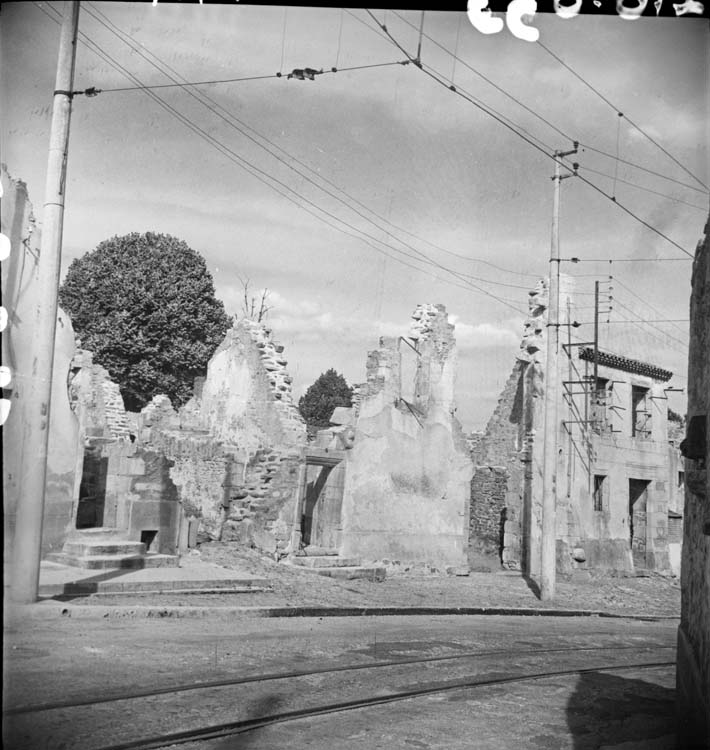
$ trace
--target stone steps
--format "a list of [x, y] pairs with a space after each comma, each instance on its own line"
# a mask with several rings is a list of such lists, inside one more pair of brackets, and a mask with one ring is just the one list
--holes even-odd
[[348, 558], [339, 556], [335, 550], [312, 547], [305, 547], [304, 554], [290, 557], [287, 562], [293, 566], [312, 573], [341, 580], [364, 579], [376, 582], [385, 581], [386, 573], [386, 567], [362, 565], [359, 558]]
[[114, 528], [98, 527], [86, 529], [76, 529], [71, 532], [59, 553], [50, 553], [46, 559], [52, 562], [71, 567], [96, 570], [158, 568], [163, 567], [177, 567], [179, 563], [179, 556], [146, 552], [145, 543], [125, 539], [126, 531]]
[[85, 569], [98, 569], [102, 570], [113, 569], [137, 569], [167, 567], [177, 567], [179, 563], [179, 556], [154, 553], [140, 554], [108, 554], [86, 555], [75, 555], [65, 552], [47, 554], [46, 560], [67, 566]]
[[385, 580], [386, 576], [386, 570], [384, 567], [372, 566], [344, 566], [340, 567], [304, 568], [316, 574], [342, 580], [364, 579], [376, 582], [381, 582]]
[[303, 567], [312, 568], [339, 567], [354, 567], [358, 566], [360, 561], [356, 558], [345, 558], [337, 556], [325, 555], [317, 556], [299, 556], [292, 559], [292, 564]]
[[140, 556], [146, 554], [146, 547], [144, 543], [131, 541], [109, 539], [103, 540], [83, 540], [69, 541], [65, 542], [62, 551], [68, 555], [76, 557], [115, 556]]

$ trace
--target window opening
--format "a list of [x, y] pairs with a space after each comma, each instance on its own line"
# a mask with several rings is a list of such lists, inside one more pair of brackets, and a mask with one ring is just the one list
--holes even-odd
[[606, 475], [594, 475], [593, 507], [594, 511], [603, 511], [604, 508], [603, 499]]
[[648, 389], [636, 386], [632, 386], [632, 437], [650, 438], [651, 434], [651, 413], [648, 407]]

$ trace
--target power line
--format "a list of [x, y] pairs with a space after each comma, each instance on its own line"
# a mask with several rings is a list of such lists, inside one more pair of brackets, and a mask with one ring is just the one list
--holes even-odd
[[675, 183], [682, 186], [704, 194], [708, 192], [693, 185], [688, 184], [630, 161], [614, 155], [585, 143], [580, 141], [580, 146], [582, 151], [589, 150], [624, 164], [643, 171], [655, 176]]
[[[221, 119], [297, 174], [314, 186], [345, 205], [359, 216], [382, 231], [387, 231], [369, 218], [350, 206], [338, 196], [319, 185], [302, 172], [286, 162], [272, 151], [256, 141], [230, 120], [234, 120], [256, 134], [260, 138], [274, 147], [346, 196], [352, 201], [387, 224], [446, 253], [465, 260], [473, 260], [487, 264], [501, 271], [511, 272], [487, 261], [457, 254], [435, 245], [396, 225], [363, 204], [334, 183], [321, 175], [306, 164], [297, 159], [249, 126], [209, 97], [202, 94], [198, 96], [192, 92], [185, 91], [217, 115]], [[146, 57], [143, 45], [138, 46], [138, 42], [121, 30], [102, 13], [92, 6], [93, 10], [107, 21], [114, 28], [111, 28], [89, 10], [91, 16], [170, 79], [175, 81], [174, 77]], [[430, 263], [460, 278], [464, 276], [484, 283], [502, 286], [515, 287], [514, 285], [467, 274], [460, 274], [431, 260], [422, 252], [395, 236], [395, 240], [424, 258]], [[145, 51], [177, 76], [182, 77], [170, 66], [149, 50]], [[206, 104], [201, 97], [214, 104], [216, 108], [224, 112], [231, 119], [228, 120], [212, 107]], [[119, 35], [125, 35], [134, 42], [135, 46], [125, 40]], [[529, 287], [517, 287], [526, 289]]]
[[[643, 317], [638, 315], [638, 313], [615, 297], [614, 299], [614, 303], [622, 308], [635, 318], [635, 319], [630, 322], [638, 327], [641, 325], [648, 325], [656, 330], [663, 336], [679, 344], [684, 349], [683, 353], [687, 353], [688, 348], [688, 344], [673, 336], [652, 323], [646, 321]], [[650, 335], [660, 340], [658, 336], [654, 336], [654, 334], [647, 332]]]
[[583, 165], [579, 165], [578, 170], [584, 169], [585, 170], [613, 180], [630, 186], [640, 190], [660, 196], [672, 201], [680, 203], [692, 207], [701, 211], [706, 211], [706, 207], [696, 205], [675, 197], [659, 192], [624, 179], [617, 176], [612, 176], [600, 171]]
[[579, 80], [590, 89], [621, 117], [627, 120], [628, 123], [644, 136], [667, 156], [687, 174], [695, 180], [707, 191], [708, 187], [695, 175], [639, 126], [621, 112], [619, 108], [611, 102], [585, 79], [538, 39], [537, 44], [541, 47]]
[[[281, 72], [274, 74], [223, 79], [188, 82], [179, 82], [167, 84], [153, 84], [140, 86], [97, 89], [91, 89], [96, 93], [108, 93], [154, 89], [174, 88], [179, 87], [232, 83], [257, 80], [276, 79], [285, 77]], [[381, 63], [369, 64], [340, 68], [333, 67], [329, 70], [314, 71], [314, 75], [323, 75], [391, 66], [405, 64], [400, 61], [392, 61]], [[90, 14], [98, 21], [97, 17]]]
[[574, 263], [589, 262], [595, 262], [614, 263], [637, 262], [687, 262], [686, 258], [671, 257], [651, 258], [586, 258], [575, 257], [571, 258], [563, 258], [562, 261], [566, 261]]
[[[530, 145], [553, 160], [557, 160], [556, 156], [547, 152], [515, 128], [507, 123], [500, 117], [495, 115], [491, 110], [468, 95], [459, 87], [452, 87], [448, 85], [438, 72], [431, 66], [425, 66], [411, 57], [407, 51], [397, 42], [387, 29], [382, 29], [396, 47], [402, 51], [423, 72], [444, 87], [468, 101], [502, 124]], [[667, 241], [692, 258], [692, 254], [662, 232], [644, 220], [584, 176], [576, 174], [577, 177], [591, 187], [601, 195], [607, 198], [629, 215], [647, 228]], [[568, 171], [575, 174], [574, 169], [568, 165], [562, 164]], [[366, 11], [377, 24], [377, 19], [370, 11]]]
[[[646, 324], [651, 323], [684, 322], [689, 322], [689, 319], [644, 319], [639, 322]], [[635, 320], [627, 319], [623, 320], [613, 320], [605, 321], [605, 324], [626, 323], [635, 323], [639, 321]], [[584, 322], [579, 325], [593, 325], [593, 322]]]
[[[612, 277], [615, 282], [617, 283], [640, 302], [653, 312], [659, 315], [664, 315], [663, 311], [660, 310], [652, 305], [637, 294], [625, 284], [617, 277]], [[682, 334], [687, 334], [687, 331], [684, 330], [677, 326], [673, 326]], [[673, 322], [669, 319], [667, 319], [668, 322]]]
[[[444, 45], [440, 43], [431, 36], [424, 34], [426, 39], [457, 61], [476, 75], [538, 119], [564, 138], [571, 141], [578, 140], [572, 137], [530, 107], [526, 105], [464, 60], [453, 53]], [[695, 186], [684, 183], [676, 179], [649, 169], [629, 161], [600, 150], [588, 144], [580, 142], [580, 146], [587, 149], [628, 165], [694, 190], [707, 193], [707, 189], [703, 191]], [[394, 11], [394, 15], [411, 28], [416, 30], [415, 25]], [[354, 18], [363, 22], [351, 13]]]
[[[312, 214], [315, 218], [340, 231], [363, 242], [379, 252], [420, 272], [424, 270], [388, 253], [370, 242], [363, 240], [362, 235], [385, 247], [410, 259], [419, 260], [405, 252], [388, 244], [352, 225], [314, 203], [277, 178], [269, 174], [245, 159], [194, 123], [187, 117], [170, 105], [149, 89], [144, 89], [145, 94], [149, 96], [164, 109], [172, 114], [181, 122], [232, 161], [236, 163], [265, 184], [301, 208]], [[85, 34], [80, 32], [82, 42], [130, 80], [142, 87], [142, 81], [132, 74]], [[338, 222], [360, 234], [354, 235], [332, 224], [299, 203], [289, 195], [274, 187], [271, 182], [276, 183], [314, 208]], [[464, 279], [466, 290], [475, 290], [507, 306], [519, 313], [525, 313], [506, 300]], [[456, 273], [447, 268], [428, 259], [429, 265], [435, 265], [456, 276]], [[41, 6], [34, 3], [57, 24], [59, 20], [52, 16]], [[438, 277], [433, 277], [443, 281], [447, 281]]]

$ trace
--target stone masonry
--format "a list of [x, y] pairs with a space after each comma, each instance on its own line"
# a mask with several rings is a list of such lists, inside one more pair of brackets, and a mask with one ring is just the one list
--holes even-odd
[[306, 438], [305, 424], [293, 402], [291, 383], [281, 345], [274, 342], [268, 329], [249, 320], [241, 320], [229, 331], [209, 362], [206, 378], [197, 379], [194, 396], [178, 413], [174, 411], [165, 397], [157, 397], [143, 410], [140, 419], [142, 441], [159, 449], [174, 463], [171, 474], [186, 512], [199, 518], [201, 538], [235, 542], [273, 553], [286, 549], [291, 531], [293, 509], [298, 489], [298, 471]]
[[708, 442], [710, 399], [710, 217], [705, 227], [705, 235], [698, 245], [694, 259], [690, 308], [690, 335], [688, 377], [688, 416], [686, 437], [680, 447], [685, 457], [686, 486], [681, 576], [681, 621], [678, 632], [677, 695], [679, 748], [710, 747], [710, 479], [708, 475], [710, 460], [710, 446]]

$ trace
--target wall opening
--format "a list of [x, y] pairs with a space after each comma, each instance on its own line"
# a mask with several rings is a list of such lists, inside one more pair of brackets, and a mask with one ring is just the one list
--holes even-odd
[[155, 539], [158, 533], [158, 530], [141, 530], [141, 537], [140, 541], [145, 544], [146, 552], [150, 551], [151, 546]]
[[609, 397], [608, 389], [609, 385], [609, 381], [607, 378], [597, 377], [596, 386], [592, 393], [591, 410], [592, 429], [597, 433], [602, 433], [608, 428], [608, 422], [607, 409]]
[[640, 568], [646, 567], [647, 531], [647, 510], [648, 488], [651, 481], [629, 478], [629, 540], [634, 566]]
[[606, 475], [594, 475], [593, 504], [594, 511], [599, 512], [604, 511], [604, 495], [606, 484]]
[[632, 437], [650, 438], [651, 434], [651, 415], [648, 397], [649, 389], [637, 386], [632, 386], [632, 418], [631, 423]]
[[100, 448], [86, 447], [84, 453], [83, 469], [77, 509], [76, 524], [77, 529], [96, 528], [103, 526], [106, 489], [106, 483], [108, 463], [108, 457], [102, 457]]

